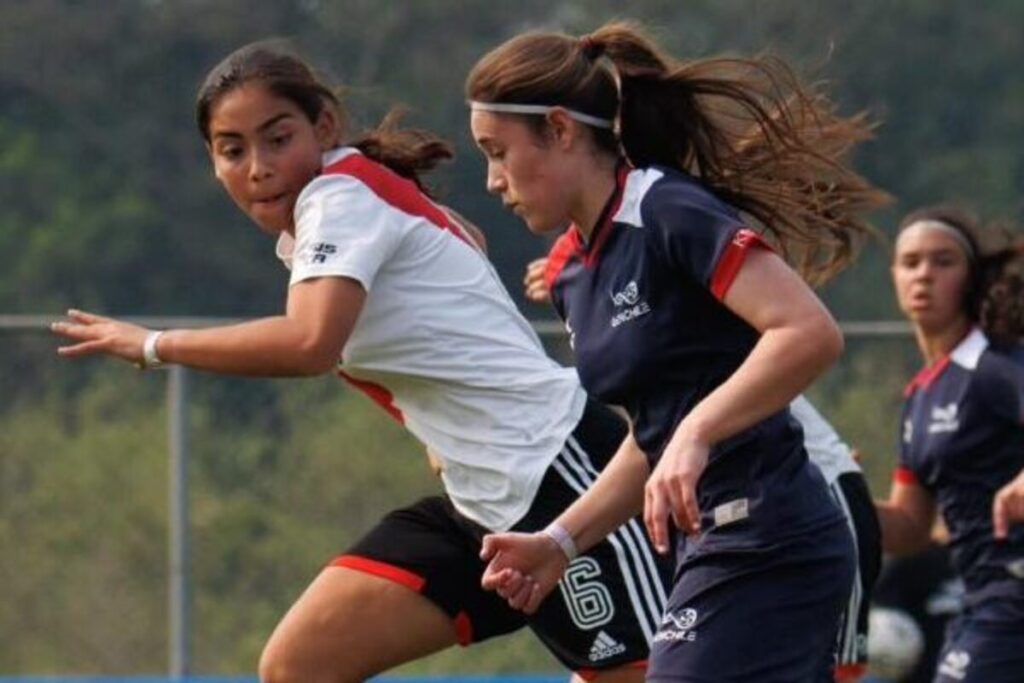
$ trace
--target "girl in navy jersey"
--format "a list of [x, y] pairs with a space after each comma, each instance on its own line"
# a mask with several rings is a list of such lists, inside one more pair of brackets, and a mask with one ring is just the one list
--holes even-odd
[[965, 584], [964, 610], [949, 629], [934, 680], [946, 683], [1007, 683], [1024, 679], [1024, 527], [1010, 524], [1015, 482], [1024, 466], [1024, 350], [1019, 343], [1024, 331], [1021, 270], [1024, 245], [1019, 244], [988, 252], [981, 249], [976, 221], [965, 212], [949, 207], [931, 207], [912, 212], [901, 223], [891, 268], [899, 306], [911, 323], [926, 366], [906, 387], [900, 459], [888, 501], [877, 503], [885, 551], [898, 554], [913, 552], [926, 544], [936, 512], [940, 513], [949, 532], [952, 565]]
[[631, 521], [580, 560], [578, 580], [529, 620], [482, 587], [481, 538], [488, 531], [540, 529], [581, 493], [615, 452], [627, 429], [609, 410], [587, 400], [575, 372], [547, 358], [536, 335], [517, 310], [464, 224], [425, 194], [417, 175], [451, 154], [447, 145], [428, 133], [384, 127], [349, 145], [342, 144], [342, 113], [337, 98], [300, 59], [264, 43], [237, 50], [210, 72], [198, 95], [197, 120], [217, 177], [231, 198], [262, 230], [276, 237], [278, 254], [292, 272], [284, 314], [225, 327], [159, 332], [76, 310], [53, 329], [74, 342], [59, 350], [66, 358], [106, 353], [150, 368], [166, 362], [225, 373], [272, 376], [314, 375], [334, 371], [368, 394], [421, 440], [437, 460], [446, 493], [393, 512], [320, 573], [275, 629], [260, 659], [260, 678], [265, 681], [361, 681], [390, 668], [458, 643], [466, 645], [530, 625], [553, 653], [582, 679], [639, 683], [669, 585], [671, 561], [656, 556], [643, 535], [641, 520]]
[[509, 41], [479, 60], [467, 80], [472, 132], [488, 163], [487, 186], [537, 234], [570, 226], [551, 252], [547, 275], [552, 298], [571, 335], [580, 377], [591, 395], [628, 411], [632, 431], [596, 485], [543, 534], [492, 536], [485, 540], [485, 555], [494, 559], [484, 580], [517, 607], [532, 611], [553, 586], [577, 548], [587, 547], [640, 508], [655, 545], [667, 552], [674, 527], [691, 536], [680, 547], [676, 581], [652, 651], [649, 681], [831, 681], [835, 633], [854, 570], [851, 536], [818, 471], [809, 465], [799, 428], [789, 415], [788, 403], [838, 356], [843, 345], [837, 326], [801, 278], [766, 244], [768, 239], [803, 266], [808, 277], [825, 277], [848, 261], [855, 238], [867, 229], [859, 215], [886, 198], [842, 163], [842, 155], [869, 131], [863, 120], [836, 117], [822, 94], [802, 88], [783, 65], [769, 60], [718, 60], [681, 64], [667, 57], [631, 25], [611, 24], [579, 40], [562, 34], [528, 34]]

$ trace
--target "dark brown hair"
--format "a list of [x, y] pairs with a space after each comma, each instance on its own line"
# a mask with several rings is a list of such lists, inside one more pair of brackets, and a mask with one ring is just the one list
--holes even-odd
[[920, 221], [937, 221], [951, 228], [962, 236], [972, 251], [968, 255], [969, 270], [967, 287], [964, 293], [963, 309], [970, 320], [978, 324], [990, 338], [1002, 343], [1020, 341], [1024, 335], [1024, 239], [1015, 234], [1008, 223], [998, 222], [984, 226], [973, 213], [960, 206], [944, 204], [919, 208], [907, 214], [899, 223], [899, 232]]
[[593, 128], [597, 147], [624, 156], [635, 166], [663, 165], [691, 173], [722, 198], [755, 219], [810, 282], [822, 282], [851, 261], [862, 236], [873, 233], [863, 214], [889, 202], [889, 197], [851, 169], [844, 159], [856, 144], [871, 137], [873, 128], [863, 114], [842, 118], [819, 87], [805, 87], [782, 61], [772, 58], [721, 58], [679, 62], [667, 56], [635, 24], [615, 21], [580, 39], [557, 33], [531, 33], [515, 37], [484, 56], [470, 72], [466, 85], [467, 98], [479, 102], [559, 105], [598, 117], [618, 120], [619, 135]]
[[[324, 108], [330, 108], [335, 114], [341, 128], [345, 127], [347, 120], [346, 112], [337, 93], [320, 79], [312, 68], [282, 41], [274, 40], [248, 44], [232, 53], [209, 72], [198, 92], [195, 109], [196, 121], [201, 135], [206, 142], [210, 142], [209, 127], [213, 109], [224, 95], [247, 83], [259, 83], [274, 95], [292, 101], [311, 122], [316, 122]], [[421, 190], [427, 191], [419, 175], [432, 169], [442, 160], [452, 158], [453, 152], [449, 143], [425, 130], [400, 128], [398, 124], [403, 114], [397, 107], [387, 114], [378, 126], [349, 143], [371, 158], [401, 175], [414, 181]]]

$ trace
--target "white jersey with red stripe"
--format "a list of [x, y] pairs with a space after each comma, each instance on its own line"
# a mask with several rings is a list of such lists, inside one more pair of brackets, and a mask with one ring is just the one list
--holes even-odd
[[842, 474], [861, 471], [860, 467], [853, 457], [851, 450], [835, 430], [804, 396], [800, 395], [790, 403], [790, 413], [801, 425], [804, 435], [804, 446], [812, 463], [820, 469], [828, 484], [833, 484]]
[[345, 277], [358, 281], [367, 292], [364, 307], [340, 358], [339, 373], [367, 393], [442, 460], [444, 488], [460, 512], [491, 530], [507, 530], [528, 510], [544, 474], [581, 417], [586, 399], [575, 372], [548, 359], [535, 332], [517, 309], [490, 263], [445, 211], [428, 199], [413, 183], [351, 148], [340, 148], [325, 155], [323, 173], [303, 189], [295, 208], [295, 237], [282, 233], [276, 250], [291, 272], [290, 285], [317, 277]]

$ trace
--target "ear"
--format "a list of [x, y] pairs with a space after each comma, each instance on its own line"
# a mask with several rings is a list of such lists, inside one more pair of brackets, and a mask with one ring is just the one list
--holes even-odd
[[339, 146], [341, 137], [341, 129], [337, 114], [330, 106], [325, 106], [321, 111], [314, 125], [315, 135], [320, 147], [321, 151], [327, 151]]
[[579, 136], [579, 123], [569, 115], [569, 114], [563, 107], [554, 107], [546, 115], [552, 142], [564, 150], [571, 148]]

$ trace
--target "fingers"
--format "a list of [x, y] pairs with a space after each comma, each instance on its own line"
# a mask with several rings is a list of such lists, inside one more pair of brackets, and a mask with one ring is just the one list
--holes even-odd
[[993, 503], [993, 532], [996, 539], [1002, 540], [1006, 539], [1008, 532], [1008, 518], [1009, 512], [1006, 491], [1000, 491], [995, 497]]
[[66, 346], [58, 347], [57, 351], [58, 355], [71, 358], [91, 355], [99, 353], [105, 352], [105, 343], [101, 340], [90, 340], [77, 344]]
[[107, 318], [76, 309], [69, 309], [66, 314], [69, 319], [77, 323], [84, 324], [92, 324], [108, 320]]
[[487, 561], [492, 559], [500, 549], [500, 540], [496, 535], [488, 534], [483, 537], [480, 555], [480, 559]]
[[663, 555], [669, 551], [669, 537], [666, 520], [669, 513], [665, 497], [660, 494], [656, 485], [652, 482], [645, 487], [644, 521], [649, 536], [657, 551]]

